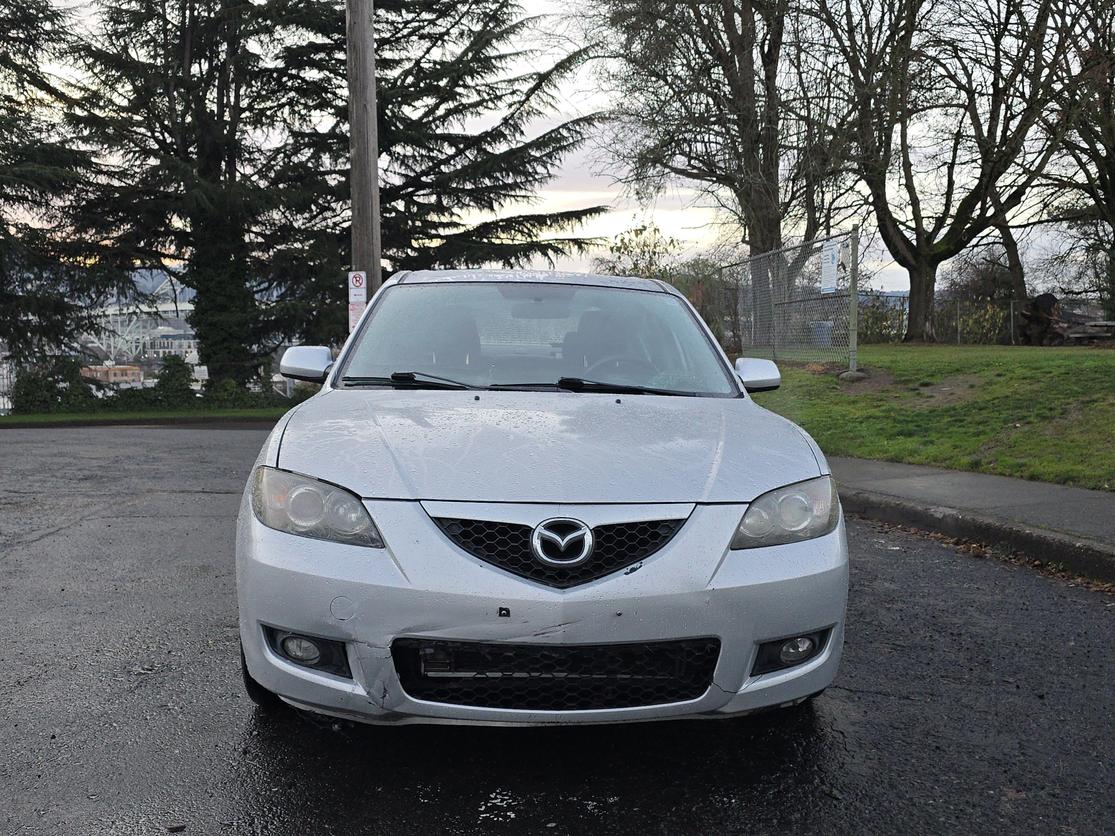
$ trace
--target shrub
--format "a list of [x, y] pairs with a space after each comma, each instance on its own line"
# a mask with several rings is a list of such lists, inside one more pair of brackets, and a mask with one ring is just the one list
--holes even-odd
[[159, 404], [156, 392], [149, 388], [129, 388], [119, 390], [104, 401], [106, 409], [124, 412], [147, 411], [159, 408]]
[[76, 358], [59, 357], [50, 359], [39, 365], [19, 370], [11, 392], [12, 412], [18, 414], [70, 412], [79, 413], [97, 410], [99, 401], [88, 383], [80, 375], [81, 363]]
[[188, 408], [198, 405], [198, 398], [191, 386], [193, 377], [191, 368], [180, 356], [170, 355], [165, 357], [162, 369], [158, 373], [156, 383], [153, 390], [156, 403], [159, 408], [172, 409]]
[[204, 395], [204, 402], [207, 407], [227, 409], [249, 408], [257, 405], [252, 393], [241, 387], [232, 378], [225, 378], [209, 385], [206, 389]]

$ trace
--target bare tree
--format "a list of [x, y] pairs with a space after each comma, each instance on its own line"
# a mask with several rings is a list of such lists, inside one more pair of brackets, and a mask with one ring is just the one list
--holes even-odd
[[[853, 159], [871, 200], [881, 239], [895, 260], [909, 272], [911, 289], [907, 341], [934, 339], [931, 315], [938, 265], [955, 256], [991, 228], [1004, 226], [1058, 147], [1067, 125], [1047, 118], [1064, 85], [1072, 82], [1070, 54], [1073, 9], [1060, 0], [818, 0], [818, 11], [838, 47], [838, 63], [845, 68], [855, 141]], [[1038, 130], [1044, 117], [1048, 130]]]
[[1080, 256], [1077, 272], [1092, 278], [1084, 284], [1104, 299], [1110, 316], [1115, 316], [1115, 0], [1092, 0], [1079, 8], [1081, 33], [1074, 42], [1073, 64], [1080, 69], [1079, 83], [1065, 86], [1059, 98], [1060, 111], [1071, 117], [1071, 128], [1063, 143], [1063, 159], [1047, 173], [1045, 180], [1056, 190], [1049, 219], [1069, 225], [1069, 236], [1080, 244], [1075, 249]]
[[735, 220], [741, 241], [756, 255], [780, 250], [787, 234], [808, 242], [843, 220], [846, 198], [858, 199], [841, 161], [838, 114], [834, 113], [828, 89], [836, 79], [830, 64], [803, 48], [806, 41], [826, 37], [826, 31], [787, 0], [595, 0], [593, 23], [601, 40], [605, 83], [616, 95], [609, 149], [628, 172], [626, 180], [647, 195], [672, 180], [696, 186]]

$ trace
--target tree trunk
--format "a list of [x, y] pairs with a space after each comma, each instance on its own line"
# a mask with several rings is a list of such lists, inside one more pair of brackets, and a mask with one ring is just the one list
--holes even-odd
[[1105, 315], [1108, 319], [1115, 320], [1115, 242], [1108, 247], [1107, 255], [1106, 276], [1106, 286], [1104, 296]]
[[777, 330], [775, 319], [776, 303], [785, 297], [780, 266], [781, 253], [774, 253], [781, 245], [781, 235], [777, 211], [770, 213], [756, 213], [756, 220], [752, 223], [750, 269], [751, 273], [755, 344], [763, 346], [776, 346]]
[[937, 265], [924, 262], [920, 262], [908, 268], [910, 284], [909, 310], [905, 342], [933, 342], [936, 338], [933, 325], [935, 282]]
[[996, 224], [1007, 259], [1007, 265], [1011, 289], [1011, 298], [1017, 301], [1024, 301], [1029, 298], [1025, 280], [1024, 269], [1021, 260], [1017, 243], [1009, 224]]
[[769, 266], [769, 256], [764, 253], [752, 255], [749, 260], [753, 330], [753, 345], [768, 347], [773, 345], [773, 304], [771, 278]]
[[187, 278], [196, 293], [190, 321], [199, 342], [199, 361], [208, 367], [210, 386], [228, 378], [243, 386], [256, 375], [256, 351], [257, 333], [256, 303], [248, 283], [247, 255], [238, 215], [235, 211], [222, 211], [219, 205], [205, 217], [195, 217], [192, 224], [194, 247], [189, 260]]
[[[224, 53], [217, 85], [214, 112], [200, 105], [195, 113], [198, 134], [196, 170], [206, 193], [191, 217], [191, 247], [186, 278], [197, 291], [190, 320], [199, 343], [199, 361], [207, 367], [210, 387], [228, 379], [243, 387], [258, 374], [259, 321], [256, 302], [251, 287], [243, 188], [239, 182], [239, 95], [235, 73], [238, 67], [239, 39], [237, 16], [226, 18]], [[226, 15], [233, 5], [227, 0], [221, 2]]]

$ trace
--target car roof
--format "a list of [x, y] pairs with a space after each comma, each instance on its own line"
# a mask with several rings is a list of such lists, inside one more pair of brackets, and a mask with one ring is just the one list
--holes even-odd
[[568, 284], [623, 288], [680, 295], [676, 289], [661, 281], [637, 277], [543, 270], [525, 270], [474, 269], [470, 270], [433, 270], [403, 271], [392, 276], [388, 282], [402, 284], [461, 282], [502, 282]]

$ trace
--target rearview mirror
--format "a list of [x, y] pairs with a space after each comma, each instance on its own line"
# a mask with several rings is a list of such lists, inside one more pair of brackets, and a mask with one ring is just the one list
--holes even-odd
[[324, 382], [333, 363], [332, 352], [327, 346], [292, 346], [285, 351], [280, 362], [280, 372], [282, 376], [296, 380], [318, 383]]
[[778, 389], [781, 383], [781, 375], [775, 363], [769, 360], [756, 358], [740, 358], [735, 361], [735, 369], [746, 390], [750, 393], [768, 391]]

